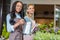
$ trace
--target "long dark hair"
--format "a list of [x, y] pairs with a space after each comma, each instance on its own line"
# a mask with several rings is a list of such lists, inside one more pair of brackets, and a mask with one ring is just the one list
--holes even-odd
[[17, 1], [15, 2], [14, 2], [12, 6], [12, 10], [10, 14], [11, 18], [10, 22], [13, 26], [15, 22], [14, 21], [15, 16], [16, 17], [15, 13], [16, 9], [16, 4], [19, 2], [22, 4], [22, 9], [18, 14], [22, 17], [20, 18], [24, 18], [24, 14], [23, 3], [21, 1]]

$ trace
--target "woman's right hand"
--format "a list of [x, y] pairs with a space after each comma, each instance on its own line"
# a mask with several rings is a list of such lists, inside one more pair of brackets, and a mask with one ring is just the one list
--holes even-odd
[[19, 24], [24, 24], [25, 23], [24, 19], [20, 19], [19, 22]]

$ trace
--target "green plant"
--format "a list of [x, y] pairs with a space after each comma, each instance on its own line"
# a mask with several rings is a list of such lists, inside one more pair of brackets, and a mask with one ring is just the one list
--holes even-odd
[[9, 34], [11, 33], [7, 32], [6, 26], [5, 22], [3, 25], [2, 36], [7, 39], [8, 37], [9, 39]]
[[38, 29], [39, 28], [41, 32], [46, 32], [48, 30], [48, 26], [45, 24], [40, 24], [42, 25], [38, 25]]
[[49, 25], [50, 29], [51, 28], [54, 26], [54, 22], [51, 22]]
[[60, 30], [58, 30], [57, 34], [60, 34]]
[[49, 27], [45, 24], [42, 24], [37, 26], [41, 29], [43, 29], [47, 28]]
[[49, 31], [51, 33], [55, 33], [54, 28], [50, 28]]
[[44, 33], [39, 31], [38, 30], [34, 36], [34, 40], [60, 40], [60, 35], [52, 33], [47, 33], [49, 32]]

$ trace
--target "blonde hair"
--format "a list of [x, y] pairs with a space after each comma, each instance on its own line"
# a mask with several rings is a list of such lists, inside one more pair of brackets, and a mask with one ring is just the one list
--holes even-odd
[[[34, 6], [34, 4], [27, 4], [27, 9], [25, 10], [27, 10], [29, 6]], [[27, 15], [28, 15], [27, 11], [26, 14]]]
[[34, 4], [27, 4], [27, 10], [29, 6], [34, 6]]

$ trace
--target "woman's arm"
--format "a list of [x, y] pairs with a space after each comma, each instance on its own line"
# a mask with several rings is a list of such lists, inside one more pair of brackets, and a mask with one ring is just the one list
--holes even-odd
[[13, 30], [21, 24], [21, 22], [20, 21], [16, 23], [13, 25], [11, 25], [9, 21], [10, 21], [10, 15], [8, 14], [6, 18], [7, 26], [7, 30], [8, 32], [15, 31]]
[[7, 31], [9, 32], [14, 31], [13, 25], [11, 25], [9, 21], [10, 19], [10, 14], [8, 14], [6, 18], [7, 26]]

